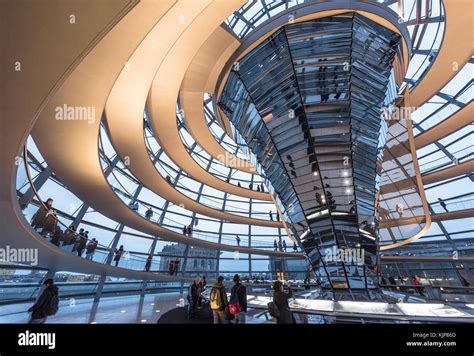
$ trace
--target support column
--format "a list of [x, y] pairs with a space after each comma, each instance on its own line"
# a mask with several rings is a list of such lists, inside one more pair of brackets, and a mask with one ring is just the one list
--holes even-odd
[[96, 321], [96, 315], [98, 307], [102, 294], [102, 293], [106, 278], [106, 274], [100, 276], [100, 278], [95, 296], [93, 302], [90, 314], [89, 313], [89, 318], [88, 322], [91, 323]]
[[[33, 184], [34, 187], [37, 192], [51, 176], [52, 174], [52, 170], [48, 165], [47, 167], [43, 169], [43, 170], [36, 178]], [[31, 202], [35, 195], [33, 188], [30, 186], [28, 189], [19, 200], [19, 204], [22, 210], [24, 210]]]

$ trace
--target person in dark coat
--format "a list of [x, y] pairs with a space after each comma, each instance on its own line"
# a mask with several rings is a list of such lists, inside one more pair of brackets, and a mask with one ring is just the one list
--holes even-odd
[[43, 284], [45, 288], [40, 296], [36, 302], [28, 310], [29, 313], [31, 313], [31, 317], [28, 323], [31, 324], [44, 324], [48, 317], [47, 312], [47, 307], [49, 303], [53, 297], [58, 296], [58, 288], [54, 284], [53, 280], [49, 278], [45, 280]]
[[170, 260], [172, 261], [169, 261], [168, 265], [168, 269], [169, 275], [173, 275], [174, 271], [174, 262], [175, 264], [174, 260]]
[[145, 266], [145, 271], [148, 272], [149, 272], [150, 268], [151, 268], [152, 260], [152, 254], [150, 254], [147, 258]]
[[118, 250], [115, 251], [114, 262], [115, 260], [115, 266], [117, 267], [121, 258], [121, 257], [125, 252], [123, 245], [121, 245]]
[[43, 225], [42, 232], [41, 230], [41, 235], [45, 237], [46, 236], [50, 234], [54, 234], [57, 224], [56, 210], [51, 207], [46, 214], [45, 221], [44, 219]]
[[88, 231], [86, 231], [79, 234], [79, 241], [75, 244], [77, 244], [77, 248], [76, 248], [78, 256], [81, 257], [83, 252], [86, 247], [88, 239], [87, 238]]
[[79, 232], [75, 238], [74, 245], [72, 251], [77, 251], [79, 244], [80, 239], [84, 234], [84, 230], [82, 227], [79, 231]]
[[145, 214], [145, 218], [148, 220], [149, 220], [153, 217], [153, 213], [154, 214], [152, 209], [150, 208], [148, 208]]
[[75, 228], [72, 224], [69, 228], [64, 231], [63, 236], [63, 247], [68, 249], [69, 250], [72, 248], [69, 246], [74, 244], [76, 239], [75, 232]]
[[61, 239], [62, 241], [63, 239], [63, 232], [61, 229], [57, 224], [56, 227], [53, 237], [50, 242], [55, 245], [59, 247]]
[[44, 205], [41, 205], [33, 217], [31, 224], [34, 230], [35, 229], [39, 228], [43, 228], [47, 217], [47, 215], [52, 213], [52, 209], [53, 199], [49, 198], [44, 203]]
[[175, 259], [174, 261], [172, 275], [177, 275], [179, 268], [180, 264], [180, 260], [179, 259]]
[[190, 286], [188, 291], [188, 295], [187, 297], [189, 305], [188, 313], [191, 318], [195, 316], [196, 312], [196, 308], [198, 305], [198, 303], [200, 295], [200, 289], [201, 287], [199, 286], [200, 280], [199, 278], [196, 278]]
[[449, 212], [447, 208], [447, 204], [446, 203], [443, 199], [439, 198], [438, 199], [439, 202], [441, 207], [447, 212]]
[[238, 302], [240, 305], [241, 311], [234, 315], [234, 324], [245, 324], [246, 320], [247, 304], [247, 293], [246, 288], [241, 282], [240, 276], [237, 273], [233, 278], [234, 285], [231, 290], [231, 295], [228, 303], [234, 303]]
[[288, 286], [288, 293], [285, 293], [283, 289], [283, 283], [280, 281], [276, 281], [273, 286], [274, 292], [273, 298], [273, 302], [275, 303], [278, 308], [280, 315], [277, 319], [277, 324], [292, 324], [296, 323], [296, 322], [292, 313], [290, 310], [288, 300], [293, 297], [293, 292], [290, 286]]
[[389, 284], [390, 284], [392, 289], [396, 289], [397, 284], [395, 280], [392, 276], [389, 276], [388, 278]]
[[304, 280], [304, 286], [305, 290], [309, 290], [310, 288], [310, 278], [307, 276]]
[[41, 235], [45, 237], [50, 234], [54, 234], [57, 224], [56, 211], [54, 210], [53, 209], [52, 213], [47, 215], [43, 228], [41, 232]]
[[199, 279], [198, 286], [198, 293], [199, 295], [197, 303], [198, 307], [198, 309], [202, 309], [202, 303], [203, 299], [202, 297], [202, 293], [204, 290], [203, 282], [202, 279]]

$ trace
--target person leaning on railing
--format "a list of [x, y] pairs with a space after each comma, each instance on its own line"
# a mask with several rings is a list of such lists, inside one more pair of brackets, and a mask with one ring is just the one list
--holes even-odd
[[86, 259], [92, 260], [93, 258], [94, 253], [98, 245], [98, 242], [94, 237], [88, 244], [86, 247]]
[[76, 240], [76, 235], [75, 237], [76, 231], [76, 227], [75, 229], [74, 225], [70, 225], [68, 229], [64, 232], [63, 237], [63, 243], [62, 247], [66, 250], [72, 253], [72, 249]]
[[42, 203], [38, 210], [33, 217], [31, 224], [32, 227], [36, 230], [41, 228], [41, 235], [44, 237], [55, 232], [57, 223], [56, 210], [52, 208], [53, 199], [49, 198], [46, 201]]
[[43, 228], [47, 218], [48, 214], [51, 214], [53, 211], [52, 207], [53, 201], [53, 199], [49, 198], [42, 204], [41, 204], [39, 208], [36, 213], [35, 213], [31, 222], [31, 226], [36, 230], [36, 229]]

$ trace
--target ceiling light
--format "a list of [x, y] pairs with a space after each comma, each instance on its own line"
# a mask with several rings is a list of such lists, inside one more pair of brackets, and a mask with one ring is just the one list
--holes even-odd
[[312, 219], [318, 217], [322, 215], [326, 215], [330, 212], [326, 209], [324, 210], [322, 210], [322, 211], [311, 214], [308, 217], [307, 215], [307, 219]]
[[305, 231], [300, 237], [301, 241], [303, 239], [309, 234], [310, 230], [309, 229]]
[[314, 172], [313, 173], [314, 176], [318, 176], [318, 172], [316, 171]]

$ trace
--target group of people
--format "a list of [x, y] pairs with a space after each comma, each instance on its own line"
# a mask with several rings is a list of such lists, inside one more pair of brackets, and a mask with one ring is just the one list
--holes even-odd
[[[330, 95], [334, 93], [333, 100], [338, 101], [342, 94], [343, 94], [338, 80], [338, 73], [342, 72], [343, 66], [336, 65], [332, 64], [322, 63], [319, 66], [318, 75], [319, 87], [320, 89], [319, 94], [321, 99], [321, 103], [327, 103], [330, 99]], [[328, 58], [320, 59], [320, 62], [326, 62]]]
[[[276, 238], [273, 243], [274, 251], [287, 252], [287, 245], [285, 240], [281, 241], [281, 240], [277, 242]], [[297, 252], [298, 247], [297, 246], [295, 241], [293, 244], [293, 252]]]
[[[270, 210], [268, 214], [269, 215], [269, 219], [272, 221], [274, 221], [273, 214], [272, 210]], [[280, 217], [278, 213], [276, 215], [277, 221], [280, 221]]]
[[33, 217], [32, 222], [31, 220], [31, 225], [35, 230], [39, 231], [42, 236], [46, 236], [52, 234], [56, 231], [57, 223], [57, 216], [56, 218], [57, 211], [53, 207], [53, 199], [49, 198], [40, 207]]
[[[80, 257], [84, 257], [89, 260], [93, 260], [94, 254], [99, 244], [98, 240], [95, 238], [90, 239], [88, 235], [90, 233], [81, 227], [77, 233], [76, 227], [73, 223], [67, 228], [62, 230], [58, 221], [57, 212], [53, 207], [53, 199], [48, 198], [39, 208], [32, 218], [31, 226], [45, 238], [51, 238], [50, 242], [66, 251], [76, 254]], [[122, 256], [126, 253], [122, 244], [119, 249], [114, 249], [114, 258], [115, 266], [118, 266]], [[85, 257], [83, 255], [85, 251]]]
[[184, 236], [187, 236], [192, 237], [192, 229], [191, 225], [187, 225], [189, 226], [184, 226], [182, 232]]
[[[389, 286], [393, 289], [397, 289], [401, 291], [405, 291], [410, 288], [410, 283], [406, 283], [406, 282], [403, 278], [399, 276], [398, 279], [398, 284], [397, 282], [393, 276], [389, 275], [388, 278], [388, 284], [386, 280], [382, 275], [380, 278], [380, 284]], [[422, 284], [420, 277], [417, 275], [413, 275], [411, 278], [411, 284], [420, 295], [424, 297], [426, 292], [425, 289]]]
[[229, 324], [231, 321], [236, 324], [245, 324], [246, 320], [247, 304], [247, 294], [246, 287], [241, 283], [241, 279], [237, 273], [233, 278], [234, 285], [232, 287], [230, 291], [230, 298], [228, 299], [223, 276], [219, 276], [216, 282], [212, 287], [209, 300], [212, 311], [214, 324]]
[[177, 275], [177, 273], [179, 269], [180, 263], [180, 259], [176, 259], [169, 261], [168, 265], [168, 269], [169, 275]]
[[[230, 289], [230, 296], [228, 298], [223, 276], [219, 276], [216, 281], [212, 286], [209, 297], [209, 303], [212, 311], [214, 324], [230, 324], [228, 323], [242, 324], [246, 324], [246, 315], [248, 307], [247, 300], [247, 291], [246, 287], [242, 282], [240, 277], [237, 273], [233, 278], [233, 285]], [[285, 292], [283, 283], [277, 280], [273, 285], [273, 297], [272, 308], [269, 307], [270, 314], [275, 318], [278, 324], [289, 324], [296, 323], [295, 319], [289, 307], [289, 299], [293, 298], [293, 292], [290, 285], [288, 285], [288, 292]], [[206, 282], [205, 277], [195, 279], [190, 286], [188, 291], [189, 313], [190, 317], [195, 317], [196, 313], [196, 308], [202, 308], [202, 293], [206, 288]]]
[[[264, 192], [264, 184], [262, 183], [260, 184], [255, 184], [257, 188], [256, 188], [258, 192]], [[253, 190], [253, 186], [254, 186], [251, 182], [249, 185], [249, 189], [252, 190]]]
[[196, 309], [202, 309], [202, 294], [205, 290], [207, 284], [205, 275], [201, 278], [196, 278], [190, 286], [189, 285], [187, 300], [188, 298], [188, 314], [190, 318], [196, 318]]
[[[257, 192], [265, 192], [264, 184], [262, 183], [258, 184], [255, 184]], [[253, 183], [249, 183], [249, 187], [248, 185], [249, 190], [253, 190], [254, 186], [254, 184]], [[237, 183], [238, 188], [239, 187], [243, 187], [242, 186], [239, 180]], [[226, 180], [227, 183], [230, 183], [230, 179], [228, 177]]]
[[[322, 206], [326, 206], [332, 211], [336, 211], [337, 207], [336, 201], [334, 198], [332, 193], [328, 190], [326, 190], [326, 195], [322, 195], [318, 192], [316, 190], [320, 188], [316, 186], [312, 187], [316, 192], [315, 193], [315, 198], [318, 204]], [[351, 213], [355, 213], [355, 207], [352, 207], [350, 210]], [[327, 188], [331, 187], [327, 184], [325, 184], [325, 187]], [[349, 203], [352, 204], [353, 202]], [[353, 210], [351, 209], [354, 208]]]
[[30, 225], [41, 234], [45, 238], [51, 238], [50, 242], [55, 245], [62, 248], [67, 251], [77, 253], [78, 256], [82, 257], [84, 251], [86, 251], [86, 259], [92, 259], [95, 251], [98, 245], [98, 241], [94, 238], [90, 240], [88, 235], [90, 231], [85, 231], [82, 227], [77, 233], [75, 225], [71, 225], [63, 231], [58, 222], [57, 211], [52, 207], [53, 199], [49, 198], [39, 208], [33, 217]]

